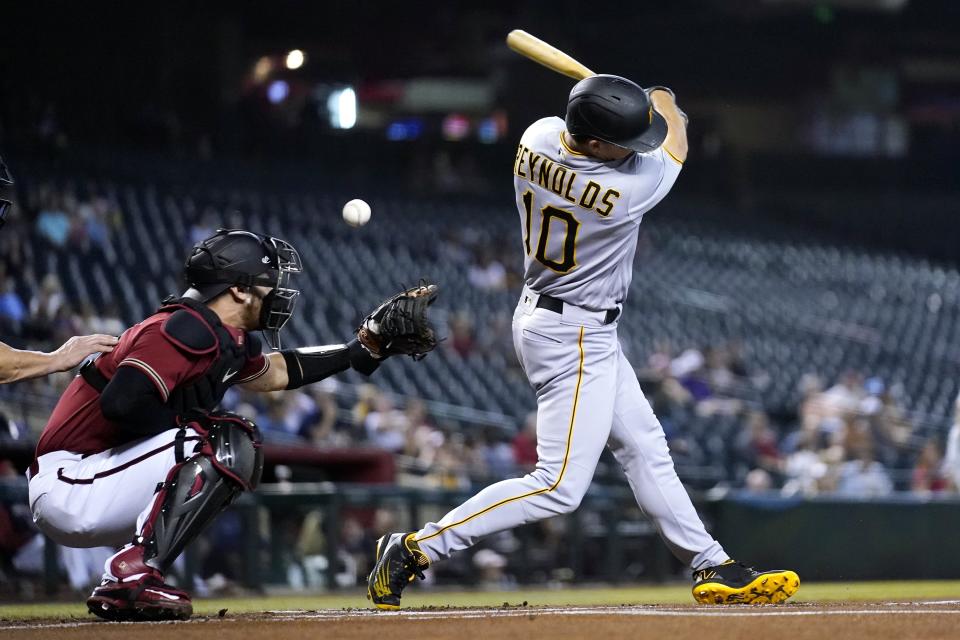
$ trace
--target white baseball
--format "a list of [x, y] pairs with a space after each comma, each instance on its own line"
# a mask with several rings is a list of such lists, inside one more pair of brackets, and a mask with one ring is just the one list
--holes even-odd
[[365, 225], [370, 220], [371, 214], [371, 208], [369, 204], [361, 199], [354, 199], [349, 201], [344, 205], [342, 213], [344, 221], [351, 226], [358, 227]]

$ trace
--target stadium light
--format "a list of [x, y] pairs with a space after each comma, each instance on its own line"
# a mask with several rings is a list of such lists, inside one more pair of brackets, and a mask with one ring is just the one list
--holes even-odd
[[260, 83], [265, 81], [273, 70], [273, 63], [269, 56], [262, 56], [257, 61], [253, 69], [253, 77], [255, 82]]
[[352, 87], [345, 87], [347, 88], [333, 91], [329, 96], [327, 102], [331, 126], [338, 129], [349, 129], [355, 126], [357, 119], [357, 104], [356, 93]]
[[267, 93], [268, 100], [273, 104], [278, 104], [284, 101], [289, 96], [289, 84], [283, 80], [276, 80], [269, 85]]
[[298, 49], [295, 49], [288, 52], [285, 59], [285, 64], [288, 69], [293, 70], [298, 69], [303, 66], [305, 59], [305, 55], [303, 51]]

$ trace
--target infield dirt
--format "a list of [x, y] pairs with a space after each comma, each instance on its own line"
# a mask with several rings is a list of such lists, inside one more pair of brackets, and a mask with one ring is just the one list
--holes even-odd
[[177, 623], [106, 623], [91, 619], [0, 621], [0, 630], [4, 638], [75, 640], [126, 640], [135, 629], [137, 637], [164, 640], [224, 640], [254, 638], [261, 640], [290, 640], [306, 638], [355, 639], [377, 637], [472, 640], [551, 638], [584, 638], [609, 640], [614, 638], [692, 640], [758, 637], [784, 637], [793, 640], [822, 640], [826, 638], [868, 638], [872, 640], [915, 638], [956, 638], [960, 614], [960, 602], [945, 602], [854, 604], [837, 603], [828, 605], [804, 604], [756, 607], [685, 607], [645, 606], [602, 607], [524, 607], [457, 609], [430, 608], [391, 612], [362, 610], [281, 611], [202, 618]]

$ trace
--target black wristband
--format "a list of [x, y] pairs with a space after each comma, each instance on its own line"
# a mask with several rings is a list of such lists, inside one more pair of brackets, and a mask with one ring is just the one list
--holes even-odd
[[286, 362], [288, 379], [287, 390], [295, 389], [305, 385], [314, 383], [352, 367], [367, 376], [379, 366], [379, 362], [368, 353], [356, 339], [347, 344], [284, 350], [280, 352]]
[[350, 361], [352, 368], [361, 373], [368, 376], [378, 368], [383, 358], [375, 358], [356, 338], [347, 345], [350, 353]]

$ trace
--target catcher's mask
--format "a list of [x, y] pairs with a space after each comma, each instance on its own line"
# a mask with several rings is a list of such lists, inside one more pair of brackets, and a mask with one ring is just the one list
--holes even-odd
[[186, 262], [184, 276], [192, 294], [202, 302], [208, 302], [234, 286], [254, 287], [259, 286], [271, 287], [270, 293], [263, 297], [258, 328], [271, 348], [277, 351], [281, 346], [279, 332], [293, 314], [299, 291], [290, 286], [291, 274], [302, 272], [301, 258], [295, 248], [287, 242], [278, 238], [237, 229], [219, 229], [214, 235], [196, 244]]
[[[14, 182], [12, 175], [1, 157], [0, 160], [0, 187], [5, 187], [12, 186]], [[12, 206], [12, 202], [6, 199], [0, 198], [0, 228], [2, 228], [6, 221], [7, 216]]]

